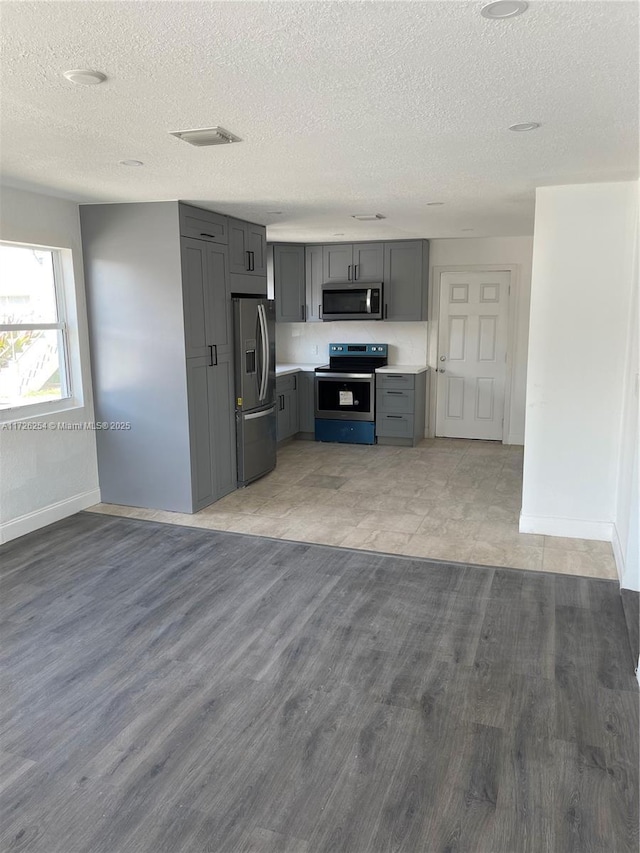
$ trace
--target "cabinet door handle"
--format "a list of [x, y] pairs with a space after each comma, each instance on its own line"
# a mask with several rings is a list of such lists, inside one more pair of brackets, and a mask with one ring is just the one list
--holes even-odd
[[211, 234], [202, 232], [200, 234], [201, 237], [208, 237], [214, 239], [216, 238], [216, 235]]
[[217, 366], [218, 362], [217, 357], [217, 345], [209, 345], [210, 353], [210, 359], [209, 366], [214, 367], [212, 366]]
[[250, 271], [255, 271], [255, 256], [253, 251], [250, 251], [251, 264]]
[[348, 281], [352, 281], [351, 274], [352, 265], [348, 265]]
[[321, 302], [318, 306], [318, 319], [322, 319], [322, 307]]
[[386, 415], [387, 418], [392, 419], [402, 419], [403, 416], [399, 415]]
[[385, 392], [390, 395], [403, 395], [404, 392], [400, 391], [395, 391], [389, 390]]
[[359, 265], [357, 264], [355, 265], [354, 266], [354, 280], [358, 281], [358, 271]]
[[251, 271], [251, 257], [250, 259], [251, 254], [249, 250], [245, 251], [246, 259], [245, 264], [245, 268], [247, 271]]
[[384, 313], [384, 319], [387, 319], [388, 317], [388, 306], [389, 305], [385, 304]]
[[305, 320], [306, 322], [306, 305], [304, 304], [302, 305], [301, 306], [301, 315], [303, 323]]

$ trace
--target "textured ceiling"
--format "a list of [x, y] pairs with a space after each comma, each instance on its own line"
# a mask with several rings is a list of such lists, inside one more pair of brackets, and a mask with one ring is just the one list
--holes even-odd
[[[482, 2], [136, 2], [2, 2], [1, 118], [2, 168], [7, 183], [88, 201], [136, 201], [180, 198], [267, 224], [269, 240], [302, 240], [519, 235], [532, 233], [535, 186], [637, 178], [638, 148], [638, 5], [634, 2], [531, 2], [527, 13], [511, 20], [489, 21], [479, 15]], [[169, 135], [167, 131], [219, 125], [242, 137], [242, 144], [197, 149]], [[109, 76], [106, 83], [95, 87], [74, 86], [61, 76], [66, 69], [93, 67]], [[533, 119], [543, 126], [533, 133], [509, 133], [508, 125]], [[384, 213], [385, 221], [358, 224], [351, 213]], [[139, 169], [117, 165], [125, 157], [145, 161]]]

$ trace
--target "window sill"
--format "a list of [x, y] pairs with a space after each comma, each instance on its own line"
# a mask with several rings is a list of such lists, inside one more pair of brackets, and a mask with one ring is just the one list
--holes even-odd
[[49, 401], [45, 403], [39, 403], [26, 406], [2, 409], [0, 411], [0, 423], [15, 423], [40, 419], [45, 420], [56, 420], [56, 416], [72, 411], [80, 411], [86, 408], [83, 402], [73, 398], [69, 398], [61, 400]]

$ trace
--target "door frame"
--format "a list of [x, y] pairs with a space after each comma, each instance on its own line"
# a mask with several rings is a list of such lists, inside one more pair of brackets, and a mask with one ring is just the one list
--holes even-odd
[[436, 437], [437, 376], [439, 337], [439, 322], [440, 296], [443, 273], [484, 272], [506, 272], [510, 274], [507, 331], [506, 365], [502, 443], [507, 444], [510, 430], [510, 415], [512, 391], [514, 352], [516, 348], [518, 311], [520, 288], [520, 264], [469, 264], [465, 265], [433, 266], [431, 280], [435, 284], [430, 289], [428, 315], [431, 319], [428, 325], [429, 336], [428, 353], [428, 362], [430, 369], [429, 422], [428, 437]]

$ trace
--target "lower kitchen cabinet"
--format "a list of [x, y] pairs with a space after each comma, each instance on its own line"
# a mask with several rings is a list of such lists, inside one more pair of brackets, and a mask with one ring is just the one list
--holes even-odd
[[231, 353], [218, 355], [216, 364], [212, 365], [210, 358], [191, 358], [187, 360], [187, 381], [191, 454], [191, 469], [194, 512], [199, 510], [237, 488], [234, 394], [234, 374]]
[[417, 374], [394, 374], [386, 373], [378, 374], [376, 378], [376, 433], [378, 444], [414, 446], [425, 436], [426, 385], [427, 371]]
[[315, 372], [307, 371], [303, 371], [297, 374], [298, 380], [298, 398], [299, 420], [299, 429], [300, 437], [315, 440]]
[[299, 374], [290, 374], [276, 378], [276, 401], [277, 423], [277, 438], [279, 442], [289, 438], [296, 434], [299, 430], [298, 397], [297, 383]]

